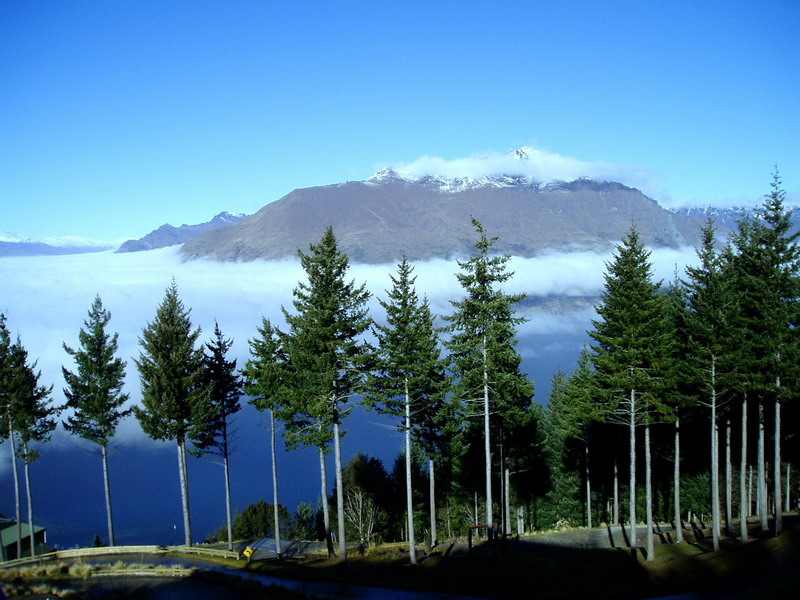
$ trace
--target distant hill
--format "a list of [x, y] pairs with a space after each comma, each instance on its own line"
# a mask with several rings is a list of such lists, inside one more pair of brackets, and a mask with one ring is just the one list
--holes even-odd
[[121, 253], [143, 251], [166, 247], [185, 243], [205, 233], [221, 228], [230, 226], [241, 221], [246, 215], [221, 212], [214, 217], [211, 221], [195, 225], [183, 225], [176, 227], [169, 224], [165, 224], [141, 238], [124, 242], [117, 251]]
[[[756, 217], [757, 213], [754, 208], [742, 207], [729, 207], [723, 208], [711, 207], [693, 208], [679, 208], [673, 209], [673, 212], [687, 216], [699, 218], [706, 220], [709, 218], [713, 219], [717, 227], [723, 232], [727, 230], [734, 231], [738, 228], [738, 222], [747, 216]], [[800, 211], [796, 208], [786, 207], [791, 209], [792, 233], [800, 232]]]
[[268, 205], [238, 224], [201, 235], [180, 249], [185, 259], [211, 258], [223, 261], [246, 261], [296, 256], [298, 248], [305, 250], [319, 240], [326, 226], [332, 225], [341, 248], [354, 262], [377, 263], [393, 262], [405, 255], [412, 261], [470, 255], [476, 238], [471, 222], [471, 215], [481, 221], [491, 236], [498, 236], [496, 251], [526, 257], [548, 249], [609, 249], [622, 238], [634, 222], [644, 243], [654, 247], [675, 247], [699, 244], [699, 230], [704, 219], [667, 211], [638, 190], [616, 183], [587, 179], [541, 184], [526, 178], [502, 175], [477, 179], [413, 178], [403, 176], [386, 169], [363, 181], [299, 189]]
[[82, 243], [75, 238], [68, 238], [49, 243], [43, 242], [4, 232], [0, 232], [0, 256], [46, 256], [75, 254], [99, 252], [110, 249], [110, 245]]

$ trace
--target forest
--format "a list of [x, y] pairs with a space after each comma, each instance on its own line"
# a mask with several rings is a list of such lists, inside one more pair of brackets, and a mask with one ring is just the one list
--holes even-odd
[[[417, 562], [417, 547], [466, 536], [472, 526], [490, 540], [540, 529], [624, 524], [629, 545], [653, 557], [658, 527], [668, 525], [678, 543], [695, 518], [709, 523], [715, 550], [723, 537], [749, 539], [754, 518], [759, 532], [781, 533], [784, 513], [797, 504], [798, 324], [800, 317], [800, 255], [777, 171], [762, 206], [727, 239], [718, 239], [713, 220], [705, 224], [697, 263], [667, 282], [654, 280], [647, 250], [633, 225], [606, 265], [604, 289], [588, 334], [591, 339], [572, 371], [554, 373], [549, 398], [534, 400], [534, 383], [521, 371], [516, 329], [525, 321], [515, 309], [525, 296], [505, 293], [508, 257], [492, 252], [496, 240], [473, 218], [476, 240], [473, 255], [457, 264], [463, 296], [451, 302], [451, 314], [433, 315], [426, 296], [416, 290], [413, 264], [401, 259], [385, 297], [378, 300], [386, 315], [379, 320], [368, 313], [366, 286], [348, 279], [349, 258], [339, 250], [330, 226], [317, 244], [297, 253], [307, 278], [298, 283], [278, 325], [264, 318], [250, 342], [250, 356], [243, 366], [228, 356], [232, 343], [216, 323], [211, 340], [203, 344], [173, 279], [151, 321], [142, 329], [135, 366], [141, 382], [141, 401], [135, 404], [123, 389], [128, 365], [118, 355], [118, 336], [109, 330], [111, 315], [98, 295], [92, 303], [75, 349], [64, 344], [64, 404], [58, 405], [19, 338], [12, 339], [5, 314], [0, 315], [0, 439], [10, 445], [19, 545], [22, 522], [34, 523], [29, 470], [60, 421], [67, 432], [97, 445], [101, 457], [109, 545], [115, 545], [107, 450], [121, 420], [132, 415], [150, 438], [174, 442], [177, 453], [185, 545], [192, 545], [186, 453], [217, 458], [224, 464], [225, 522], [214, 538], [231, 546], [234, 539], [285, 538], [325, 540], [330, 556], [346, 562], [349, 544], [373, 545], [385, 541], [406, 541], [411, 564]], [[244, 400], [270, 416], [274, 497], [232, 515], [230, 492], [231, 425]], [[344, 465], [340, 448], [349, 413], [357, 402], [391, 417], [404, 436], [404, 449], [389, 470], [379, 460], [360, 453]], [[288, 448], [313, 448], [319, 455], [319, 496], [290, 511], [280, 503], [276, 446], [281, 442]], [[334, 474], [328, 474], [326, 456], [334, 454]], [[21, 515], [23, 487], [29, 514]], [[644, 524], [644, 541], [636, 526]]]

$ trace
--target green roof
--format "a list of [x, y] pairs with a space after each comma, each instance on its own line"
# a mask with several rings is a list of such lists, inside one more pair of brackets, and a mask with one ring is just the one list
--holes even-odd
[[[3, 548], [17, 542], [17, 529], [16, 522], [11, 521], [9, 522], [0, 522], [0, 527], [3, 527], [0, 531], [0, 537]], [[30, 530], [29, 523], [21, 523], [22, 537], [23, 539], [30, 536]], [[46, 528], [39, 526], [34, 526], [34, 534], [44, 530]]]

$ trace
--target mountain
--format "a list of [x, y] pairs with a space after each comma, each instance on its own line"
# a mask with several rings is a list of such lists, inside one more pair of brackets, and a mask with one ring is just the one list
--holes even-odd
[[[684, 207], [672, 209], [676, 214], [705, 219], [712, 218], [718, 229], [724, 232], [727, 229], [734, 232], [738, 227], [738, 222], [746, 217], [757, 218], [757, 210], [751, 207], [727, 207], [721, 208], [713, 207], [691, 208]], [[791, 232], [794, 233], [800, 232], [800, 211], [796, 208], [786, 207], [792, 210], [790, 217], [792, 224]]]
[[92, 243], [75, 238], [66, 238], [42, 241], [35, 240], [17, 235], [4, 232], [0, 232], [0, 256], [44, 256], [76, 254], [98, 252], [110, 249], [111, 245], [105, 244]]
[[409, 177], [385, 168], [366, 180], [295, 190], [235, 225], [202, 235], [184, 245], [181, 251], [185, 259], [212, 258], [223, 261], [246, 261], [296, 256], [297, 248], [307, 250], [309, 243], [317, 243], [327, 225], [333, 226], [341, 249], [355, 262], [378, 263], [395, 262], [405, 254], [410, 260], [457, 257], [471, 254], [476, 237], [470, 217], [479, 219], [490, 235], [500, 238], [495, 247], [498, 252], [528, 257], [547, 249], [609, 249], [625, 235], [634, 222], [644, 243], [661, 248], [698, 245], [701, 219], [667, 211], [639, 191], [619, 183], [581, 179], [568, 182], [538, 183], [522, 175], [491, 175], [477, 178]]
[[144, 251], [185, 243], [207, 232], [230, 226], [241, 221], [246, 215], [221, 212], [208, 222], [195, 225], [188, 225], [184, 224], [179, 227], [175, 227], [169, 224], [165, 224], [141, 238], [124, 242], [117, 251], [121, 253]]

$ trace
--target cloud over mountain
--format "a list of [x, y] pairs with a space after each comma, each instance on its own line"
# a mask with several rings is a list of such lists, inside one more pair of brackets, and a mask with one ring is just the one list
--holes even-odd
[[585, 161], [529, 146], [525, 146], [510, 152], [493, 152], [477, 154], [471, 156], [451, 159], [425, 155], [409, 163], [390, 163], [380, 166], [389, 168], [402, 175], [415, 178], [433, 177], [478, 179], [498, 175], [504, 175], [529, 178], [540, 183], [546, 183], [556, 181], [569, 181], [585, 177], [605, 181], [615, 181], [647, 191], [654, 187], [650, 172], [637, 167], [611, 164], [603, 161]]

